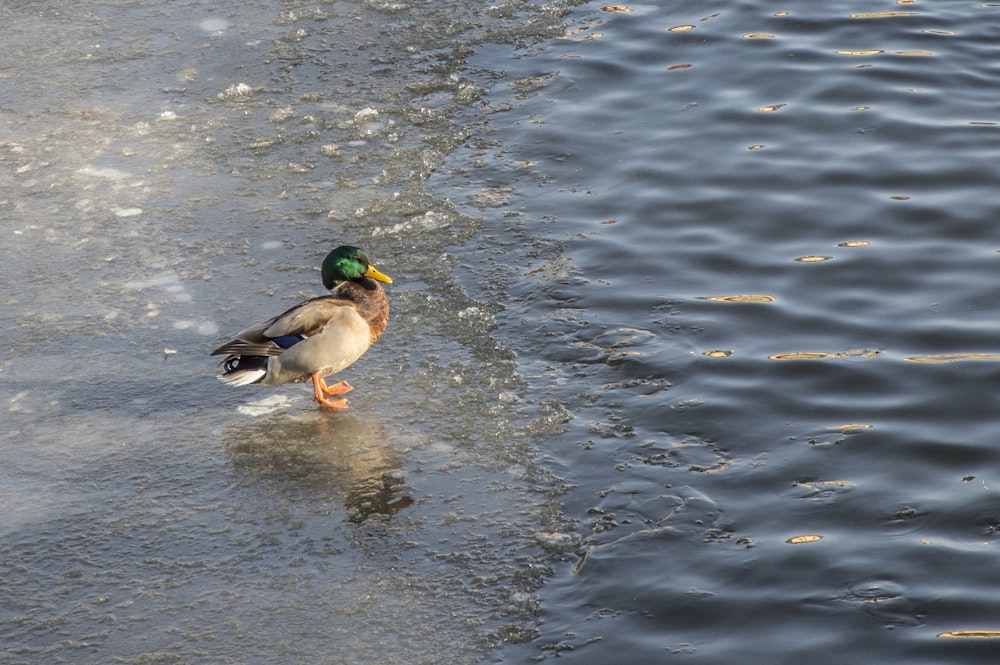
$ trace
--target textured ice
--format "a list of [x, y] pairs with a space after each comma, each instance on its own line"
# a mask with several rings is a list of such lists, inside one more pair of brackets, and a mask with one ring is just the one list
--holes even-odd
[[115, 168], [107, 167], [85, 166], [78, 171], [82, 175], [103, 178], [114, 180], [123, 180], [132, 177], [132, 174]]
[[[425, 214], [429, 202], [413, 181], [441, 157], [428, 146], [450, 141], [453, 130], [404, 113], [409, 63], [423, 63], [422, 45], [400, 56], [399, 40], [438, 40], [451, 52], [453, 11], [417, 16], [393, 35], [365, 3], [321, 3], [330, 19], [303, 13], [305, 31], [276, 28], [274, 3], [244, 3], [197, 14], [185, 3], [163, 3], [152, 13], [126, 2], [89, 4], [87, 16], [32, 11], [29, 3], [0, 3], [13, 60], [3, 160], [12, 255], [3, 268], [11, 285], [6, 343], [16, 351], [1, 363], [6, 438], [0, 497], [11, 516], [1, 524], [0, 560], [30, 562], [4, 572], [5, 652], [24, 662], [43, 652], [48, 660], [221, 662], [470, 663], [530, 619], [507, 609], [510, 591], [520, 592], [512, 604], [531, 608], [532, 570], [524, 562], [542, 550], [531, 534], [555, 529], [534, 519], [538, 492], [503, 467], [529, 459], [507, 409], [497, 409], [496, 392], [515, 382], [501, 374], [477, 309], [430, 261], [463, 232], [454, 214]], [[356, 386], [349, 413], [331, 413], [314, 406], [307, 387], [226, 389], [215, 381], [214, 336], [322, 291], [314, 267], [333, 242], [363, 245], [400, 285], [392, 290], [393, 319], [385, 339], [344, 377]], [[407, 223], [397, 236], [373, 242], [371, 227]], [[258, 150], [247, 147], [280, 131], [280, 139]], [[408, 498], [407, 483], [420, 487], [416, 502]], [[386, 66], [372, 78], [372, 61]]]
[[127, 208], [113, 208], [112, 211], [117, 217], [129, 217], [136, 216], [142, 214], [143, 210], [137, 207], [129, 207]]
[[285, 395], [277, 394], [273, 394], [259, 400], [239, 406], [237, 409], [241, 414], [253, 417], [258, 417], [275, 413], [283, 410], [291, 404], [290, 398]]
[[199, 22], [198, 27], [203, 31], [215, 35], [220, 35], [230, 26], [226, 20], [219, 18], [209, 18]]
[[210, 336], [218, 334], [219, 327], [216, 323], [209, 321], [178, 320], [173, 323], [172, 328], [180, 330], [188, 330], [192, 329], [201, 335]]
[[451, 219], [448, 215], [434, 211], [429, 211], [421, 215], [416, 216], [407, 221], [398, 223], [388, 227], [375, 227], [372, 232], [373, 237], [388, 236], [393, 236], [405, 232], [411, 232], [417, 229], [425, 231], [431, 231], [448, 227], [451, 223]]

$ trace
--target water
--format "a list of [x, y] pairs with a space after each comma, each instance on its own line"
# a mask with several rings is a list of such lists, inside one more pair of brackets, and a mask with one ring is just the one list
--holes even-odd
[[[646, 662], [678, 656], [692, 662], [994, 662], [997, 607], [990, 591], [999, 511], [993, 429], [992, 271], [1000, 245], [992, 228], [996, 118], [990, 4], [967, 3], [705, 8], [701, 5], [483, 5], [457, 2], [428, 5], [397, 3], [97, 3], [82, 11], [40, 6], [0, 8], [10, 55], [0, 96], [4, 304], [2, 518], [0, 632], [10, 662], [534, 662]], [[330, 246], [348, 239], [366, 247], [394, 282], [389, 332], [346, 377], [357, 387], [349, 414], [321, 414], [302, 387], [235, 391], [213, 381], [209, 350], [230, 331], [318, 291], [316, 266]]]
[[591, 5], [575, 14], [564, 35], [537, 54], [515, 75], [539, 83], [510, 111], [495, 114], [498, 165], [482, 163], [480, 180], [498, 187], [513, 173], [523, 237], [545, 236], [549, 251], [524, 267], [498, 329], [533, 374], [536, 392], [572, 413], [566, 433], [543, 444], [546, 463], [570, 485], [560, 504], [579, 526], [581, 559], [564, 565], [541, 591], [539, 637], [496, 661], [517, 662], [538, 654], [570, 662], [652, 662], [680, 653], [690, 662], [991, 662], [996, 607], [981, 585], [992, 576], [997, 511], [993, 384], [997, 349], [991, 324], [992, 276], [998, 257], [990, 155], [998, 142], [995, 110], [980, 85], [991, 78], [987, 22], [995, 6], [954, 3], [939, 8], [900, 2], [900, 15], [864, 17], [849, 2], [798, 9], [747, 3], [714, 14], [698, 4], [636, 5], [621, 13]]

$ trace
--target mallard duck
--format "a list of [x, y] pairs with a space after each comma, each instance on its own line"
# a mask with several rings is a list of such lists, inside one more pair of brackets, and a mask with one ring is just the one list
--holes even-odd
[[324, 286], [332, 291], [330, 295], [309, 299], [273, 318], [238, 333], [234, 339], [214, 350], [211, 355], [228, 354], [221, 364], [224, 370], [217, 378], [231, 385], [240, 386], [258, 383], [268, 385], [312, 381], [315, 400], [321, 405], [336, 409], [347, 408], [347, 399], [330, 400], [354, 389], [345, 380], [330, 386], [323, 379], [348, 367], [361, 357], [386, 329], [389, 312], [388, 298], [379, 282], [392, 283], [391, 279], [372, 266], [365, 252], [357, 247], [340, 246], [329, 253], [323, 262], [321, 273]]

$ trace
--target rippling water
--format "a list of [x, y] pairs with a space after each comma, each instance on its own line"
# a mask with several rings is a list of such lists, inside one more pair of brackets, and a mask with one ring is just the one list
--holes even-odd
[[[10, 56], [0, 97], [0, 270], [5, 282], [1, 400], [6, 409], [0, 470], [3, 647], [10, 662], [534, 662], [649, 662], [677, 655], [693, 662], [993, 662], [999, 625], [991, 587], [1000, 517], [992, 390], [999, 351], [990, 326], [1000, 237], [992, 231], [997, 123], [993, 26], [1000, 8], [987, 3], [829, 3], [813, 6], [600, 5], [340, 2], [207, 4], [104, 2], [75, 13], [46, 3], [0, 7]], [[394, 283], [390, 331], [347, 376], [356, 387], [350, 414], [318, 413], [301, 387], [236, 391], [214, 383], [208, 350], [231, 330], [319, 291], [315, 264], [344, 239], [366, 246]]]
[[564, 35], [520, 63], [507, 92], [494, 95], [494, 164], [480, 158], [478, 181], [500, 188], [514, 181], [517, 239], [545, 247], [522, 268], [498, 335], [516, 349], [536, 399], [557, 402], [570, 414], [565, 433], [541, 446], [546, 465], [565, 479], [561, 504], [578, 525], [580, 559], [567, 560], [541, 592], [540, 633], [527, 650], [509, 652], [506, 663], [540, 654], [578, 662], [650, 662], [676, 652], [695, 662], [991, 662], [995, 655], [996, 603], [990, 590], [1000, 503], [996, 494], [994, 282], [998, 253], [993, 190], [999, 118], [987, 87], [996, 79], [990, 32], [998, 7], [973, 3], [939, 6], [902, 2], [862, 14], [851, 2], [784, 8], [749, 2], [713, 13], [700, 4], [588, 6], [573, 14]]

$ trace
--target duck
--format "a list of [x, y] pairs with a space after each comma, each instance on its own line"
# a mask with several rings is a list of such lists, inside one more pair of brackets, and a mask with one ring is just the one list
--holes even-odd
[[329, 386], [325, 379], [354, 364], [385, 331], [389, 316], [389, 299], [380, 283], [392, 284], [392, 279], [375, 268], [365, 251], [357, 247], [344, 245], [335, 248], [324, 259], [321, 269], [322, 282], [331, 294], [309, 299], [270, 319], [247, 328], [213, 351], [211, 355], [227, 355], [221, 362], [222, 371], [216, 377], [230, 386], [242, 386], [254, 384], [275, 385], [312, 381], [314, 399], [322, 406], [334, 409], [347, 409], [347, 400], [341, 396], [355, 388], [344, 380]]

